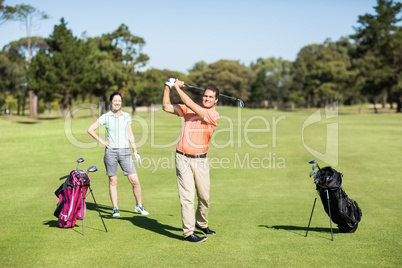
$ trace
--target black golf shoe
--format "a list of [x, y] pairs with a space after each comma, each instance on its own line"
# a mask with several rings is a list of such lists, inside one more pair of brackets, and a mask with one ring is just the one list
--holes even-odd
[[193, 243], [205, 242], [207, 239], [207, 237], [200, 237], [193, 233], [194, 234], [192, 234], [188, 236], [183, 239], [184, 242], [195, 242]]
[[216, 235], [216, 232], [212, 230], [211, 231], [208, 227], [204, 228], [199, 227], [201, 226], [196, 225], [196, 228], [200, 230], [200, 231], [206, 235]]

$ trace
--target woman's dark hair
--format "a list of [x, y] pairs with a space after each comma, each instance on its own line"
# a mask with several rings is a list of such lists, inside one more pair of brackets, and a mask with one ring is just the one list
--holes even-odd
[[122, 95], [120, 93], [116, 92], [115, 92], [111, 94], [109, 100], [111, 103], [112, 101], [114, 97], [114, 96], [119, 95], [122, 99]]
[[215, 92], [215, 96], [217, 100], [219, 96], [219, 89], [212, 85], [209, 85], [205, 88], [204, 93], [206, 90], [210, 90], [214, 92]]

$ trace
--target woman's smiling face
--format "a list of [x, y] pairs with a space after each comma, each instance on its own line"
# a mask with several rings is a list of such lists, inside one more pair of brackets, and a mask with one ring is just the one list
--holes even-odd
[[111, 101], [113, 111], [119, 111], [121, 109], [122, 101], [121, 96], [119, 95], [115, 95], [112, 100], [112, 103]]

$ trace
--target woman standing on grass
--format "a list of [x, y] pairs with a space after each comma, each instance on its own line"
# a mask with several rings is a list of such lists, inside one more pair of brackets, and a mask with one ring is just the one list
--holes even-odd
[[[142, 161], [136, 149], [135, 141], [131, 126], [132, 122], [131, 117], [128, 113], [121, 111], [122, 103], [122, 95], [116, 92], [110, 95], [110, 111], [104, 114], [95, 122], [89, 127], [87, 132], [95, 139], [105, 146], [105, 151], [104, 160], [105, 166], [109, 180], [109, 191], [111, 200], [113, 207], [113, 217], [119, 217], [120, 215], [117, 203], [117, 162], [132, 185], [133, 189], [133, 193], [136, 200], [135, 212], [145, 216], [149, 215], [149, 214], [142, 205], [141, 187], [131, 154], [130, 147], [133, 149], [133, 153], [138, 164]], [[95, 131], [100, 125], [105, 125], [107, 132], [107, 141], [105, 141], [98, 136]]]

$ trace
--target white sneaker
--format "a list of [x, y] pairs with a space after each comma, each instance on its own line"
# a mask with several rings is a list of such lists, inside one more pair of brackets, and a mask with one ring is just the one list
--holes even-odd
[[120, 217], [119, 209], [118, 208], [114, 208], [113, 211], [113, 212], [112, 216], [115, 217]]
[[143, 206], [140, 206], [136, 205], [135, 210], [136, 213], [140, 213], [141, 215], [145, 216], [149, 215], [149, 211], [148, 213]]

